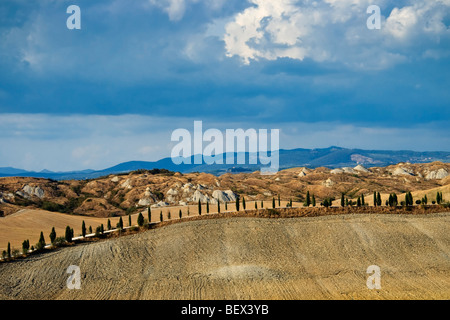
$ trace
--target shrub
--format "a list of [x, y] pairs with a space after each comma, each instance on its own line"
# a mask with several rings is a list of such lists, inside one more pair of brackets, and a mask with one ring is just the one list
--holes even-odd
[[280, 211], [279, 213], [276, 209], [269, 209], [271, 208], [267, 209], [267, 213], [270, 215], [278, 215], [276, 216], [280, 215]]
[[133, 206], [126, 209], [126, 214], [129, 215], [133, 214], [136, 210], [137, 212], [137, 207]]
[[45, 245], [41, 242], [37, 242], [35, 248], [37, 251], [41, 251], [43, 250]]
[[65, 237], [58, 237], [54, 240], [53, 244], [55, 247], [59, 247], [63, 246], [66, 242]]
[[43, 201], [42, 206], [41, 204], [41, 209], [48, 211], [55, 212], [64, 212], [64, 206], [59, 204], [48, 201]]
[[14, 248], [12, 251], [12, 257], [18, 257], [20, 255], [20, 251], [19, 250]]
[[331, 198], [325, 198], [322, 202], [321, 204], [325, 207], [327, 208], [331, 206], [332, 204], [333, 199]]

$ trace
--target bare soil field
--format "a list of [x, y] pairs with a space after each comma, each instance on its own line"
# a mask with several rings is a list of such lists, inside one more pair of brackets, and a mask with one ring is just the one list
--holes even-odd
[[[173, 224], [131, 235], [59, 249], [40, 255], [35, 255], [19, 260], [0, 264], [0, 299], [7, 299], [450, 299], [450, 213], [435, 213], [421, 215], [367, 214], [353, 214], [278, 219], [243, 217], [199, 220]], [[381, 290], [369, 290], [366, 285], [367, 269], [372, 264], [381, 268]], [[65, 272], [70, 265], [78, 265], [81, 271], [81, 290], [70, 290], [65, 286], [69, 275]]]

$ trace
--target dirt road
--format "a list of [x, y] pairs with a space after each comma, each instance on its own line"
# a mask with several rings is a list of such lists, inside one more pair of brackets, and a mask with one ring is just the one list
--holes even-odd
[[[450, 299], [450, 213], [425, 215], [350, 215], [287, 219], [235, 218], [185, 222], [114, 239], [62, 249], [24, 260], [0, 264], [0, 298], [5, 299]], [[372, 264], [381, 268], [381, 290], [369, 290], [366, 285], [367, 269]], [[69, 275], [66, 271], [70, 264], [79, 266], [81, 273], [81, 290], [70, 290], [65, 286]]]

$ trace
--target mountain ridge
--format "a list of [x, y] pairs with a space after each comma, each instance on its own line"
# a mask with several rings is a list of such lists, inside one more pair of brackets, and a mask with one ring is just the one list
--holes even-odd
[[[302, 148], [290, 149], [279, 149], [280, 170], [297, 167], [308, 167], [312, 168], [325, 167], [330, 168], [351, 167], [361, 164], [367, 167], [380, 166], [385, 166], [403, 162], [416, 163], [422, 163], [440, 161], [445, 163], [450, 162], [450, 152], [440, 151], [383, 150], [350, 149], [334, 146], [324, 148], [306, 149]], [[9, 167], [0, 167], [0, 177], [9, 177], [13, 176], [43, 178], [59, 180], [74, 180], [92, 179], [111, 174], [124, 173], [140, 169], [164, 169], [183, 173], [202, 172], [218, 175], [225, 173], [248, 172], [260, 170], [261, 164], [248, 164], [248, 159], [252, 154], [245, 152], [246, 164], [236, 164], [237, 153], [232, 154], [235, 160], [233, 164], [208, 164], [203, 160], [201, 164], [194, 164], [194, 156], [189, 157], [190, 163], [174, 164], [170, 156], [156, 161], [142, 161], [136, 160], [124, 162], [101, 170], [94, 170], [90, 169], [64, 172], [56, 172], [45, 170], [38, 172]], [[226, 154], [221, 154], [222, 155], [225, 159]]]

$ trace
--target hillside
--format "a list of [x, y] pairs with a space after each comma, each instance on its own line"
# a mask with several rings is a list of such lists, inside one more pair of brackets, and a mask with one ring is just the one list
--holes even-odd
[[[0, 299], [231, 299], [450, 299], [450, 217], [448, 213], [427, 215], [347, 215], [309, 218], [279, 219], [244, 218], [218, 219], [186, 222], [114, 239], [66, 248], [48, 254], [32, 256], [24, 260], [0, 264]], [[381, 290], [370, 290], [366, 287], [367, 267], [375, 264], [381, 268]], [[68, 290], [66, 286], [68, 265], [79, 265], [81, 273], [81, 290]]]
[[308, 191], [317, 198], [317, 203], [328, 196], [339, 200], [343, 192], [348, 199], [353, 199], [364, 194], [367, 201], [370, 202], [374, 191], [382, 193], [384, 198], [390, 193], [402, 194], [408, 191], [419, 194], [427, 192], [429, 201], [435, 199], [437, 191], [443, 192], [444, 199], [450, 199], [450, 164], [437, 162], [422, 164], [401, 163], [384, 167], [376, 167], [366, 168], [360, 165], [353, 167], [347, 167], [332, 169], [322, 167], [314, 169], [302, 167], [283, 170], [272, 176], [263, 176], [257, 172], [232, 174], [228, 173], [220, 176], [204, 173], [176, 173], [165, 170], [140, 170], [126, 174], [110, 175], [90, 180], [72, 180], [60, 181], [36, 178], [16, 177], [0, 178], [0, 216], [6, 216], [23, 209], [40, 209], [71, 214], [106, 218], [136, 213], [149, 207], [156, 208], [191, 204], [195, 206], [198, 202], [216, 204], [218, 199], [223, 205], [226, 201], [233, 204], [238, 196], [243, 197], [248, 201], [261, 200], [271, 201], [273, 197], [279, 197], [284, 201], [303, 202]]

